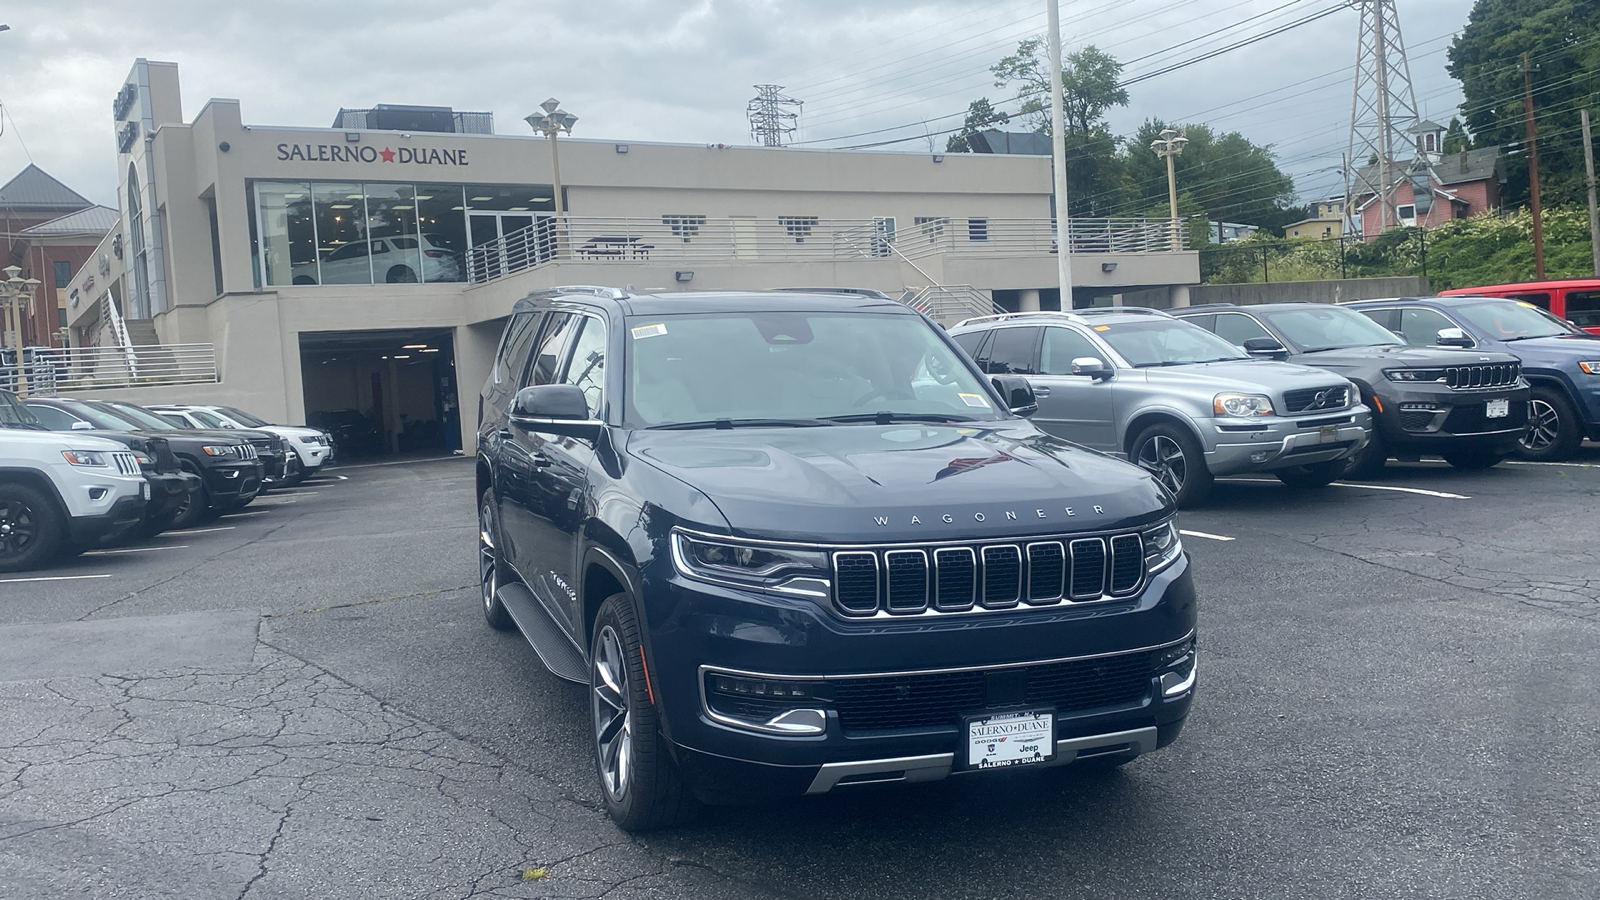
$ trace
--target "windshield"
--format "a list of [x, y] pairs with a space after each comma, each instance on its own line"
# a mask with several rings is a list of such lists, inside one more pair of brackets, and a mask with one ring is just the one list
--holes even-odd
[[919, 316], [833, 312], [772, 312], [630, 318], [626, 335], [628, 424], [633, 428], [753, 420], [776, 424], [821, 424], [829, 418], [884, 415], [950, 421], [998, 418], [988, 391], [952, 347]]
[[234, 407], [218, 407], [222, 412], [242, 425], [248, 427], [258, 427], [270, 425], [270, 423]]
[[1583, 333], [1552, 314], [1529, 303], [1507, 300], [1486, 300], [1479, 302], [1451, 306], [1452, 310], [1474, 327], [1494, 339], [1509, 341], [1566, 334]]
[[16, 399], [15, 395], [5, 391], [0, 391], [0, 427], [34, 429], [43, 427], [35, 415]]
[[1134, 367], [1164, 366], [1251, 359], [1235, 346], [1200, 327], [1186, 322], [1161, 318], [1147, 320], [1094, 325], [1095, 332]]
[[226, 429], [234, 427], [212, 412], [199, 409], [190, 409], [189, 414], [204, 427], [212, 429]]
[[127, 432], [139, 429], [143, 426], [117, 415], [112, 411], [104, 409], [98, 404], [67, 401], [61, 407], [72, 415], [89, 422], [94, 428], [98, 429]]
[[94, 402], [86, 405], [105, 412], [134, 424], [136, 428], [155, 430], [173, 430], [173, 426], [165, 420], [155, 414], [138, 407], [120, 403], [114, 404], [106, 402]]
[[1258, 316], [1267, 320], [1290, 342], [1298, 346], [1303, 353], [1354, 347], [1403, 344], [1402, 340], [1364, 315], [1344, 308], [1328, 306], [1315, 306], [1303, 308], [1256, 311]]

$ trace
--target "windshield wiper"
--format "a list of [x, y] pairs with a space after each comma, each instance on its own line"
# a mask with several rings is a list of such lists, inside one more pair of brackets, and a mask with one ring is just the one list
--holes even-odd
[[726, 429], [753, 427], [816, 427], [826, 425], [826, 422], [816, 419], [748, 418], [722, 418], [649, 426], [647, 430], [667, 430]]
[[847, 414], [822, 417], [825, 422], [849, 424], [870, 422], [880, 424], [907, 423], [952, 423], [977, 421], [976, 417], [953, 414], [935, 413], [903, 413], [887, 411], [881, 411], [874, 413]]

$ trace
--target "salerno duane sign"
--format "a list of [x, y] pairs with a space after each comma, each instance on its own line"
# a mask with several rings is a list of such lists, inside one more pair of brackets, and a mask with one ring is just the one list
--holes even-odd
[[397, 150], [386, 147], [380, 150], [370, 145], [342, 144], [299, 144], [281, 143], [276, 146], [278, 160], [285, 161], [343, 162], [421, 164], [459, 166], [469, 166], [467, 149], [447, 149], [402, 147]]

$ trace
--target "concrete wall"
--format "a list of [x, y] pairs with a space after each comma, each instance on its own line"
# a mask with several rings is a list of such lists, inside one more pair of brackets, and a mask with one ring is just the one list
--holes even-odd
[[1242, 305], [1300, 301], [1325, 303], [1410, 296], [1431, 295], [1427, 280], [1420, 277], [1376, 278], [1294, 282], [1203, 285], [1189, 287], [1190, 305], [1213, 303], [1233, 303]]

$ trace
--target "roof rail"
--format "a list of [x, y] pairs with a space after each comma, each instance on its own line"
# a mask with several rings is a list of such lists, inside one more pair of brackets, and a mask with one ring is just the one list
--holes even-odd
[[1109, 314], [1124, 314], [1147, 315], [1166, 317], [1172, 316], [1165, 311], [1148, 307], [1132, 306], [1111, 306], [1109, 307], [1090, 307], [1073, 310], [1075, 315], [1085, 316]]
[[954, 328], [972, 324], [1038, 317], [1050, 317], [1082, 322], [1082, 317], [1073, 312], [1047, 311], [1029, 311], [1027, 312], [1012, 312], [968, 318], [957, 322], [949, 327]]
[[539, 293], [545, 293], [557, 295], [570, 294], [584, 294], [609, 299], [618, 300], [627, 298], [631, 295], [630, 291], [613, 287], [586, 285], [560, 285]]
[[1239, 304], [1224, 302], [1217, 302], [1213, 303], [1200, 304], [1177, 308], [1174, 309], [1179, 312], [1185, 312], [1198, 310], [1219, 309], [1225, 309], [1239, 308]]

